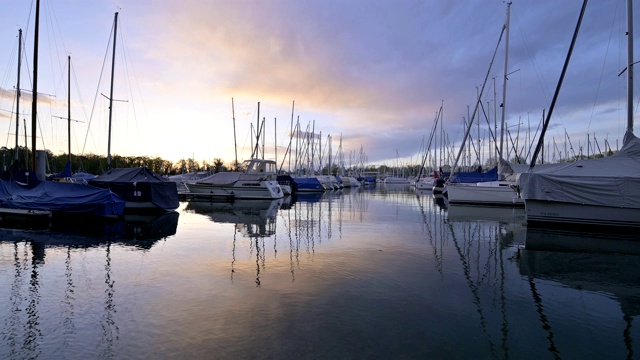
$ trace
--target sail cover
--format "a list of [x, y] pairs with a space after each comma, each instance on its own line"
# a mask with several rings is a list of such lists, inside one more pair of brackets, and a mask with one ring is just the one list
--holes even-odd
[[582, 160], [548, 169], [520, 174], [519, 181], [522, 196], [525, 200], [530, 199], [583, 204], [605, 206], [612, 206], [626, 208], [640, 208], [640, 140], [630, 132], [626, 132], [624, 139], [624, 144], [618, 153], [609, 157], [587, 160]]
[[139, 167], [135, 168], [117, 168], [109, 170], [89, 181], [90, 185], [111, 190], [127, 202], [151, 202], [159, 208], [167, 211], [174, 210], [179, 207], [179, 202], [176, 183], [155, 174], [148, 167]]
[[121, 216], [124, 210], [125, 202], [111, 191], [77, 183], [49, 181], [38, 181], [28, 184], [23, 184], [10, 180], [0, 180], [0, 207], [27, 210], [42, 210], [84, 214], [94, 216]]
[[498, 181], [498, 174], [497, 167], [495, 167], [486, 172], [460, 172], [456, 173], [450, 178], [450, 182], [455, 183], [473, 183], [494, 181]]

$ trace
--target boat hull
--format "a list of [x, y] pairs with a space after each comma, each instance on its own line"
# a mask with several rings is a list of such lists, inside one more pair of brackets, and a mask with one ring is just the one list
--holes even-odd
[[582, 226], [607, 226], [640, 228], [640, 208], [629, 208], [561, 202], [542, 200], [534, 200], [526, 199], [525, 204], [528, 225], [564, 225], [568, 224]]
[[392, 177], [388, 177], [384, 179], [384, 183], [387, 184], [410, 184], [410, 179], [406, 178]]
[[502, 206], [515, 206], [524, 207], [524, 201], [512, 187], [507, 183], [501, 182], [497, 182], [492, 184], [488, 184], [480, 183], [476, 185], [448, 185], [448, 198], [450, 204], [468, 204], [479, 205]]
[[218, 197], [222, 198], [245, 199], [278, 199], [284, 196], [283, 192], [277, 181], [238, 181], [231, 185], [222, 185], [202, 183], [187, 184], [190, 194], [196, 196]]

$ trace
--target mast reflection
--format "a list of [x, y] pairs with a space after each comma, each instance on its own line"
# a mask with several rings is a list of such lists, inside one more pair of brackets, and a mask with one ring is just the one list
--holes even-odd
[[[457, 205], [448, 207], [446, 224], [449, 230], [449, 237], [458, 255], [473, 302], [479, 315], [480, 327], [493, 357], [498, 358], [509, 358], [509, 319], [507, 299], [507, 276], [504, 262], [513, 259], [511, 255], [524, 241], [526, 227], [520, 219], [524, 219], [524, 213], [521, 214], [514, 209], [489, 209], [485, 207], [470, 207]], [[500, 334], [498, 340], [494, 333]]]
[[234, 224], [231, 267], [231, 281], [233, 281], [236, 267], [237, 235], [250, 239], [250, 256], [255, 249], [255, 267], [256, 271], [255, 282], [257, 287], [261, 285], [260, 275], [266, 264], [266, 255], [264, 239], [274, 236], [274, 254], [277, 254], [276, 229], [276, 217], [280, 208], [284, 201], [282, 198], [275, 200], [238, 200], [231, 202], [207, 202], [191, 201], [186, 205], [185, 210], [206, 216], [213, 222]]
[[[237, 200], [233, 202], [204, 202], [192, 201], [186, 204], [185, 211], [205, 216], [212, 222], [222, 224], [233, 224], [233, 238], [228, 241], [231, 249], [230, 266], [230, 279], [233, 283], [243, 266], [248, 269], [249, 264], [243, 261], [242, 251], [247, 251], [255, 277], [251, 276], [256, 286], [261, 286], [270, 256], [277, 262], [283, 246], [288, 248], [288, 263], [292, 283], [296, 278], [296, 273], [302, 261], [313, 259], [317, 246], [336, 237], [341, 237], [343, 220], [362, 221], [362, 213], [366, 207], [366, 200], [363, 193], [355, 189], [343, 189], [321, 193], [300, 194], [275, 200]], [[278, 235], [285, 236], [286, 242], [278, 241]], [[242, 239], [249, 239], [244, 242], [247, 246], [240, 246]], [[266, 243], [272, 240], [272, 244]]]
[[634, 358], [633, 339], [631, 335], [632, 320], [640, 314], [640, 293], [637, 289], [640, 282], [637, 271], [640, 264], [640, 243], [637, 236], [622, 234], [604, 234], [568, 231], [542, 228], [528, 228], [526, 238], [526, 244], [519, 260], [519, 272], [529, 278], [532, 295], [540, 316], [542, 327], [548, 331], [549, 349], [555, 354], [560, 354], [552, 332], [549, 318], [544, 314], [543, 295], [538, 286], [544, 283], [557, 283], [566, 288], [586, 294], [603, 295], [617, 303], [622, 314], [621, 319], [623, 326], [620, 342], [624, 347], [628, 358]]
[[[76, 324], [79, 309], [88, 302], [103, 304], [103, 313], [99, 320], [101, 330], [98, 346], [101, 356], [107, 358], [115, 356], [114, 343], [119, 338], [119, 330], [116, 320], [116, 289], [112, 266], [111, 249], [114, 244], [128, 246], [143, 251], [150, 248], [155, 242], [175, 234], [177, 225], [178, 213], [169, 213], [149, 218], [126, 219], [115, 223], [100, 223], [98, 227], [85, 223], [69, 229], [59, 223], [53, 227], [43, 230], [29, 230], [0, 228], [0, 241], [5, 249], [11, 243], [13, 250], [13, 279], [11, 283], [7, 321], [4, 325], [6, 342], [10, 358], [37, 358], [43, 355], [43, 338], [49, 335], [41, 324], [48, 324], [46, 319], [53, 316], [61, 323], [55, 326], [61, 330], [63, 340], [57, 345], [60, 354], [64, 354], [75, 345], [74, 341], [84, 335]], [[75, 261], [86, 266], [85, 255], [87, 251], [100, 252], [102, 248], [106, 254], [102, 268], [104, 272], [104, 290], [89, 294], [79, 293], [75, 279], [78, 275], [73, 273], [78, 271], [74, 265]], [[64, 286], [61, 288], [59, 306], [55, 306], [56, 301], [47, 297], [47, 301], [42, 301], [41, 291], [42, 281], [56, 275], [48, 274], [46, 265], [48, 252], [54, 255], [51, 269], [55, 269], [56, 259], [61, 259], [60, 255], [64, 254], [63, 267]], [[99, 301], [91, 298], [104, 293], [104, 298]], [[84, 273], [85, 269], [80, 268], [79, 272]]]

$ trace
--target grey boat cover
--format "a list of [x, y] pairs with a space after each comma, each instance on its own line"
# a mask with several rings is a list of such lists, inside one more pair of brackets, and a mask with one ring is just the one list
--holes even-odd
[[127, 202], [151, 202], [161, 209], [168, 211], [175, 210], [179, 205], [179, 201], [176, 183], [160, 176], [154, 173], [146, 167], [140, 167], [136, 168], [117, 168], [108, 170], [103, 174], [96, 177], [90, 180], [89, 184], [93, 186], [109, 189]]
[[519, 186], [521, 195], [525, 200], [530, 199], [604, 206], [612, 206], [624, 208], [640, 208], [640, 140], [629, 131], [625, 134], [623, 147], [613, 156], [602, 158], [578, 161], [538, 171], [521, 173], [519, 177]]

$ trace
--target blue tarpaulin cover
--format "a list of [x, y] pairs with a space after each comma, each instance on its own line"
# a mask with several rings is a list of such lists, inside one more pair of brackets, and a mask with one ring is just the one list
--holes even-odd
[[493, 181], [498, 181], [498, 176], [497, 167], [495, 167], [490, 170], [486, 172], [459, 172], [454, 174], [449, 180], [450, 182], [455, 183], [473, 183]]
[[0, 180], [0, 207], [6, 208], [28, 210], [44, 210], [83, 214], [94, 216], [119, 216], [123, 214], [125, 201], [110, 191], [87, 185], [77, 183], [49, 181], [35, 181], [25, 185], [11, 180]]

